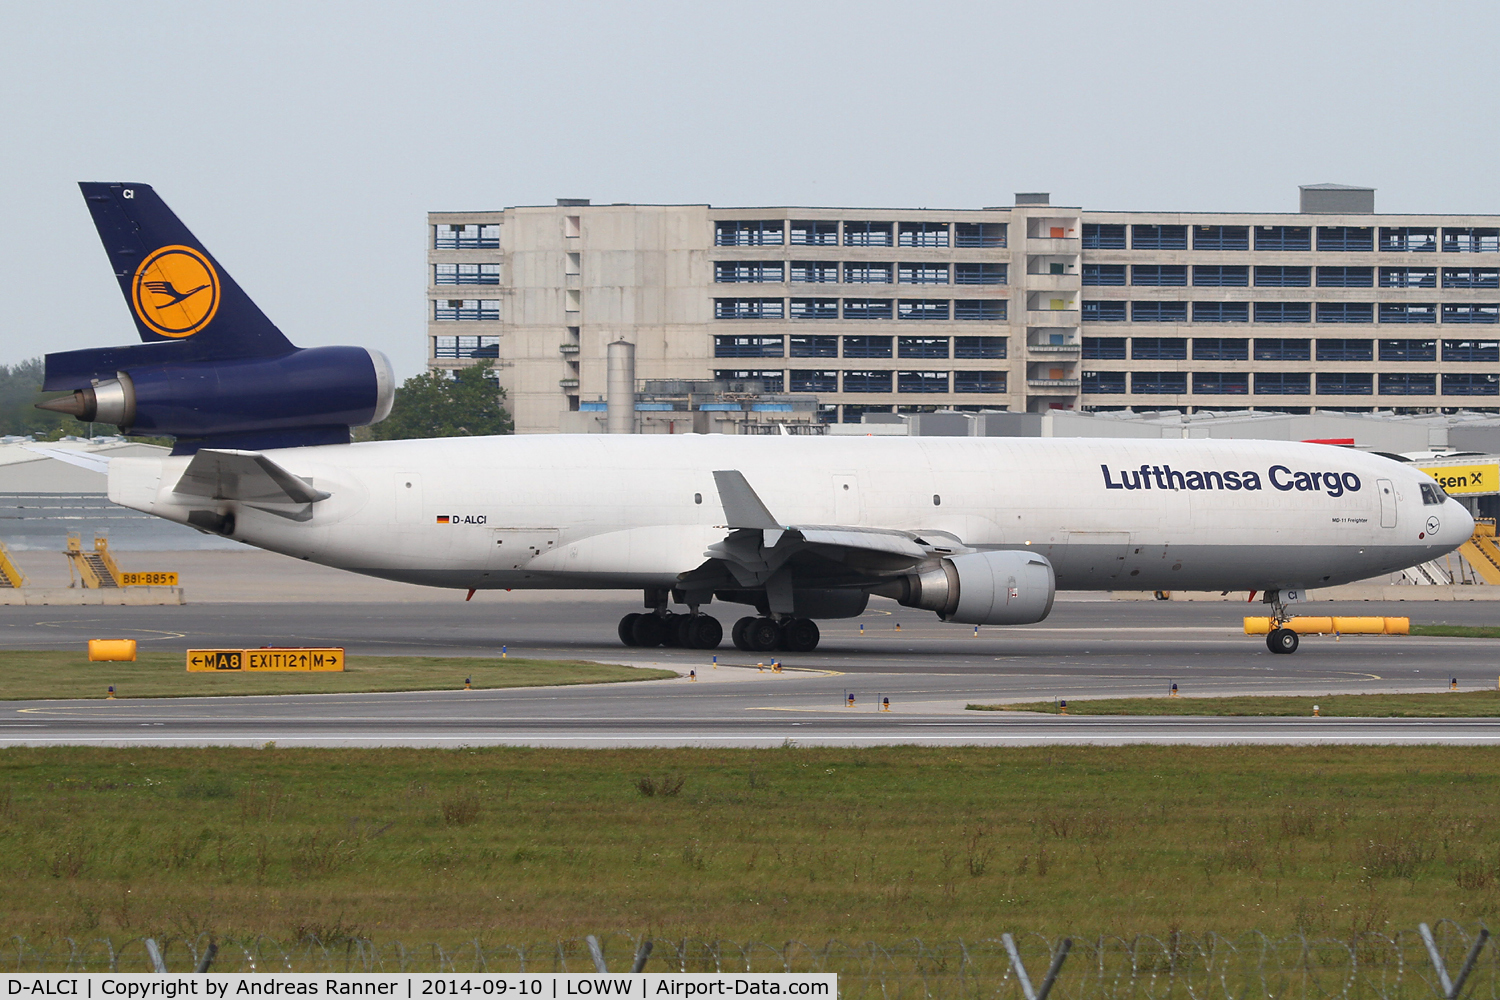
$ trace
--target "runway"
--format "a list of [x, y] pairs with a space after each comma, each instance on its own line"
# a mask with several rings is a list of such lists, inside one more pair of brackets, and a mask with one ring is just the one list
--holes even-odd
[[[345, 645], [355, 663], [360, 654], [495, 655], [503, 644], [511, 655], [562, 657], [669, 666], [699, 678], [583, 687], [349, 695], [9, 703], [0, 708], [0, 744], [371, 746], [729, 746], [922, 744], [989, 745], [1172, 743], [1500, 743], [1500, 720], [1112, 718], [971, 712], [965, 704], [1165, 693], [1175, 681], [1184, 694], [1444, 691], [1455, 677], [1463, 689], [1495, 688], [1500, 641], [1414, 637], [1308, 637], [1297, 654], [1277, 657], [1241, 628], [1245, 605], [1063, 601], [1043, 625], [973, 631], [883, 603], [859, 620], [827, 623], [823, 647], [809, 655], [780, 654], [786, 672], [760, 671], [751, 655], [728, 648], [709, 652], [621, 648], [612, 633], [616, 617], [635, 608], [632, 601], [535, 599], [510, 605], [212, 605], [157, 608], [3, 608], [0, 639], [7, 648], [80, 648], [87, 637], [135, 635], [148, 648], [309, 643]], [[1490, 624], [1493, 604], [1316, 605], [1316, 613], [1405, 614], [1420, 622]]]

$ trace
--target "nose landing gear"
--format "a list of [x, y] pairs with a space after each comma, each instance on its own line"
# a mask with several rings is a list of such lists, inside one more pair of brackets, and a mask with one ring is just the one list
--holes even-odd
[[1270, 652], [1278, 654], [1290, 654], [1295, 652], [1299, 645], [1299, 635], [1291, 629], [1283, 627], [1272, 628], [1267, 635], [1266, 642]]

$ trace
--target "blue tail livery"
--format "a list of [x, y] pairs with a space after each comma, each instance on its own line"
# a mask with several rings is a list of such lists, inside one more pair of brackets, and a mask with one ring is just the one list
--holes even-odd
[[141, 339], [141, 344], [47, 354], [44, 390], [73, 392], [38, 405], [89, 421], [113, 423], [130, 433], [175, 436], [175, 454], [193, 453], [200, 447], [259, 449], [349, 442], [349, 427], [378, 422], [389, 413], [394, 389], [389, 361], [378, 352], [356, 347], [296, 348], [264, 314], [148, 184], [86, 182], [79, 184]]

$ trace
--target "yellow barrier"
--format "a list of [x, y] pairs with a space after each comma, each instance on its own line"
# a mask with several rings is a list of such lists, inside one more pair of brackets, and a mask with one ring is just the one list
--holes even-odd
[[[1410, 621], [1408, 617], [1333, 617], [1299, 616], [1284, 621], [1281, 627], [1289, 629], [1298, 634], [1409, 634]], [[1244, 632], [1248, 635], [1263, 635], [1269, 633], [1273, 620], [1268, 617], [1244, 617]]]
[[340, 647], [325, 648], [198, 649], [186, 651], [186, 672], [286, 672], [299, 671], [314, 672], [343, 671], [345, 667], [345, 650]]
[[109, 640], [93, 639], [88, 641], [89, 661], [127, 661], [132, 662], [136, 660], [137, 644], [136, 640]]

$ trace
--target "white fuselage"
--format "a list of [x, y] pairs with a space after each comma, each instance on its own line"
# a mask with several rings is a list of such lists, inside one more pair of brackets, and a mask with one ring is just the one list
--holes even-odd
[[705, 562], [705, 550], [727, 534], [713, 471], [737, 469], [782, 524], [848, 525], [946, 535], [977, 549], [1032, 549], [1053, 562], [1059, 589], [1176, 589], [1263, 590], [1324, 587], [1395, 571], [1453, 550], [1472, 534], [1472, 517], [1451, 498], [1425, 504], [1419, 486], [1432, 480], [1414, 468], [1377, 456], [1329, 446], [1262, 441], [1208, 440], [540, 435], [382, 442], [266, 451], [265, 456], [331, 495], [297, 513], [173, 493], [190, 458], [116, 459], [110, 465], [109, 497], [117, 503], [184, 523], [193, 510], [234, 511], [234, 538], [294, 557], [383, 578], [450, 588], [663, 588]]

